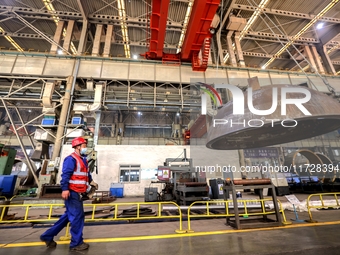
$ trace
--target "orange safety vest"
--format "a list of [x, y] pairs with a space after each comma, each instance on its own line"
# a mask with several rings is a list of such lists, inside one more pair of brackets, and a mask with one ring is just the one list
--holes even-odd
[[69, 184], [69, 189], [73, 190], [73, 191], [81, 193], [86, 192], [88, 185], [89, 185], [88, 170], [82, 159], [79, 155], [74, 152], [70, 155], [76, 160], [76, 165], [73, 173], [70, 179]]

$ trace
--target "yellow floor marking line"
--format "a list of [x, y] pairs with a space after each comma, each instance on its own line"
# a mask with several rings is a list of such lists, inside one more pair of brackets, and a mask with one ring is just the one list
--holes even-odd
[[[103, 238], [87, 239], [83, 241], [90, 243], [103, 242], [111, 242], [134, 241], [150, 240], [159, 239], [166, 239], [175, 238], [190, 237], [211, 235], [215, 235], [237, 233], [263, 231], [293, 228], [309, 227], [331, 225], [335, 225], [340, 224], [340, 221], [332, 221], [330, 222], [324, 222], [301, 224], [296, 224], [277, 227], [272, 227], [252, 229], [247, 229], [235, 230], [233, 229], [229, 230], [211, 231], [203, 232], [199, 232], [180, 234], [167, 234], [163, 235], [143, 236], [120, 237], [108, 238]], [[28, 242], [26, 243], [20, 243], [0, 244], [0, 248], [28, 247], [37, 246], [42, 246], [46, 244], [43, 242]], [[69, 244], [69, 241], [57, 241], [58, 244]]]

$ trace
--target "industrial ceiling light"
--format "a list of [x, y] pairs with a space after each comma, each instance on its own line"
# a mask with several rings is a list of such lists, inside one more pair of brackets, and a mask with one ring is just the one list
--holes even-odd
[[137, 55], [133, 55], [133, 59], [138, 59], [138, 56]]
[[117, 2], [119, 14], [121, 28], [124, 45], [124, 50], [126, 59], [127, 58], [131, 58], [130, 52], [129, 41], [127, 25], [126, 20], [127, 18], [126, 13], [124, 0], [118, 0]]
[[323, 28], [324, 24], [325, 23], [318, 23], [316, 27], [318, 29], [319, 29]]
[[226, 63], [229, 57], [229, 53], [226, 53], [226, 54], [223, 59], [224, 63]]
[[60, 49], [56, 52], [60, 55], [64, 54], [62, 53], [64, 52]]
[[261, 13], [263, 8], [265, 8], [269, 1], [270, 0], [261, 0], [261, 1], [258, 6], [256, 10], [252, 15], [250, 19], [248, 21], [244, 29], [241, 31], [239, 40], [241, 41], [243, 37], [248, 31], [252, 25], [257, 19]]
[[266, 67], [269, 65], [286, 50], [290, 46], [294, 43], [295, 39], [296, 40], [303, 34], [314, 24], [321, 18], [333, 7], [340, 1], [338, 0], [332, 0], [326, 7], [315, 16], [314, 17], [310, 22], [303, 27], [297, 34], [293, 36], [291, 40], [276, 53], [271, 59], [266, 62], [264, 66]]
[[194, 0], [190, 0], [188, 4], [188, 6], [186, 12], [185, 18], [183, 23], [183, 27], [181, 33], [179, 41], [177, 48], [177, 52], [175, 53], [179, 53], [183, 43], [185, 36], [187, 27], [191, 13], [193, 5]]

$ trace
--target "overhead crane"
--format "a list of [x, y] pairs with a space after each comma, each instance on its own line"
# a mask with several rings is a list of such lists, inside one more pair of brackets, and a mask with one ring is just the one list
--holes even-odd
[[163, 52], [169, 6], [170, 0], [152, 0], [152, 11], [150, 23], [151, 36], [150, 40], [149, 51], [143, 54], [146, 59], [155, 60], [160, 60], [164, 62], [171, 62], [178, 63], [187, 62], [192, 64], [193, 71], [205, 71], [207, 68], [212, 34], [211, 25], [221, 0], [204, 0], [194, 1], [184, 40], [180, 52], [176, 54], [166, 53]]

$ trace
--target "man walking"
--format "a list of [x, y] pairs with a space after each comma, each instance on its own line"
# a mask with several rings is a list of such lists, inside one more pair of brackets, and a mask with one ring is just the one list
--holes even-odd
[[98, 185], [92, 180], [92, 176], [88, 170], [88, 166], [86, 157], [87, 147], [87, 142], [83, 137], [79, 137], [72, 140], [72, 147], [74, 151], [71, 155], [67, 156], [64, 160], [61, 177], [62, 198], [65, 200], [66, 211], [54, 225], [40, 236], [41, 241], [45, 242], [47, 247], [51, 248], [55, 248], [57, 244], [53, 239], [70, 221], [71, 225], [70, 231], [71, 235], [70, 250], [75, 251], [85, 250], [89, 248], [89, 244], [83, 242], [84, 214], [83, 202], [81, 194], [86, 192], [93, 186], [98, 190]]

